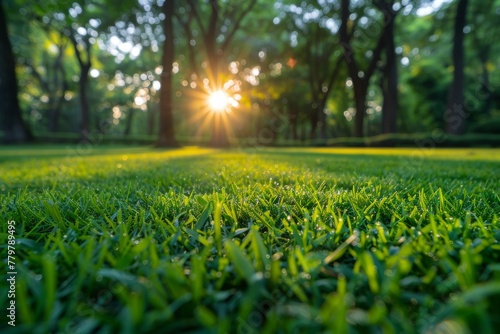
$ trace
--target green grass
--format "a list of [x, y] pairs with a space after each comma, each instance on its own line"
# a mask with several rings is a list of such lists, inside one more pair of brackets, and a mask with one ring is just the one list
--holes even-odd
[[[230, 151], [190, 148], [167, 151], [145, 148], [93, 148], [89, 154], [79, 155], [64, 147], [0, 148], [0, 210], [3, 221], [16, 220], [17, 327], [8, 329], [4, 314], [0, 332], [46, 333], [235, 332], [416, 333], [496, 333], [500, 327], [500, 241], [499, 200], [500, 150], [488, 149], [463, 150], [373, 149], [301, 149]], [[0, 232], [2, 259], [6, 259], [7, 224], [3, 223]], [[7, 305], [6, 275], [2, 274], [0, 304]]]

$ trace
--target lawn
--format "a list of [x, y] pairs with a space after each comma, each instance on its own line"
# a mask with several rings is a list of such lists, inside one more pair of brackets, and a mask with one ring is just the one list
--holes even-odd
[[[496, 333], [500, 328], [500, 199], [500, 150], [488, 149], [279, 149], [218, 150], [195, 148], [169, 150], [135, 147], [44, 147], [0, 148], [0, 211], [4, 222], [0, 232], [2, 260], [7, 268], [8, 221], [15, 220], [16, 327], [7, 326], [5, 314], [0, 325], [1, 333], [91, 333], [188, 332], [253, 333], [305, 332], [346, 333]], [[0, 287], [0, 305], [8, 305], [5, 269]]]

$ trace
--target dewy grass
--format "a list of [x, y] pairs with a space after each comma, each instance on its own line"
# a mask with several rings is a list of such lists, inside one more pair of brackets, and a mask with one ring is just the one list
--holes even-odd
[[[431, 150], [426, 154], [414, 149], [311, 149], [261, 150], [257, 153], [190, 148], [167, 151], [145, 148], [93, 149], [93, 154], [79, 155], [58, 147], [40, 148], [0, 149], [0, 211], [4, 222], [15, 219], [17, 270], [16, 300], [18, 321], [15, 329], [2, 320], [0, 332], [60, 333], [161, 332], [265, 332], [404, 333], [425, 332], [448, 333], [496, 333], [500, 328], [500, 248], [499, 195], [500, 155], [498, 150]], [[6, 254], [7, 223], [1, 225], [2, 254]], [[0, 301], [6, 306], [7, 292], [6, 277], [1, 282]]]

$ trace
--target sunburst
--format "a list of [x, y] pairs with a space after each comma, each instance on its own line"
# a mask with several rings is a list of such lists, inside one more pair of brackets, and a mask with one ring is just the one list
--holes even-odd
[[226, 92], [225, 92], [221, 90], [218, 90], [209, 94], [208, 101], [209, 107], [215, 112], [221, 112], [225, 111], [229, 104], [229, 98]]
[[219, 87], [210, 85], [207, 79], [202, 86], [198, 85], [199, 89], [191, 92], [192, 101], [192, 105], [195, 110], [189, 121], [192, 124], [197, 124], [197, 128], [195, 136], [199, 139], [206, 133], [211, 132], [212, 140], [216, 137], [220, 138], [221, 133], [229, 138], [235, 137], [231, 125], [231, 118], [235, 117], [234, 112], [239, 106], [238, 98], [241, 96], [235, 92], [239, 91], [239, 85], [235, 90], [235, 81], [229, 80]]

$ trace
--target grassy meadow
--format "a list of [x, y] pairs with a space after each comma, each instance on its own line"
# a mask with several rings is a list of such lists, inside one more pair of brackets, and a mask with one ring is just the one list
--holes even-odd
[[[339, 148], [218, 150], [201, 148], [167, 150], [139, 147], [95, 147], [86, 149], [59, 146], [0, 148], [0, 210], [3, 222], [0, 233], [2, 259], [6, 268], [7, 221], [16, 220], [16, 285], [17, 327], [7, 327], [5, 318], [0, 325], [1, 333], [262, 333], [497, 333], [500, 328], [500, 198], [500, 149], [347, 149]], [[0, 305], [8, 303], [5, 269], [0, 284]]]

